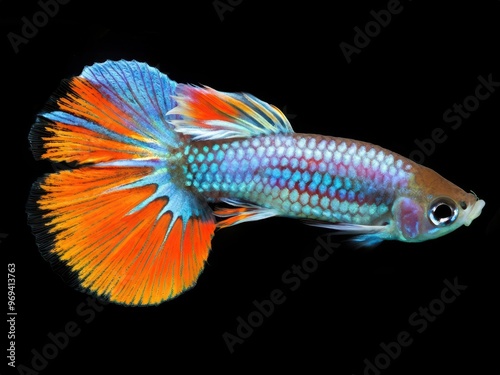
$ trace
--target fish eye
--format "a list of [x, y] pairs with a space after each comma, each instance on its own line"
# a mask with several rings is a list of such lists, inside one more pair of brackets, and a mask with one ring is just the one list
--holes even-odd
[[429, 208], [428, 215], [429, 219], [434, 225], [442, 227], [449, 225], [455, 221], [458, 215], [458, 208], [454, 201], [450, 199], [446, 198], [438, 198], [432, 202]]

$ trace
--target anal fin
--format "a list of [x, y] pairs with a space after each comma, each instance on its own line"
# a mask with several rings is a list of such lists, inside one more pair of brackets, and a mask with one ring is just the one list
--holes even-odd
[[215, 216], [225, 218], [224, 220], [217, 222], [216, 227], [221, 229], [238, 224], [246, 222], [260, 220], [279, 215], [279, 213], [274, 209], [262, 207], [237, 200], [231, 199], [224, 199], [221, 201], [235, 207], [233, 208], [219, 208], [214, 211]]

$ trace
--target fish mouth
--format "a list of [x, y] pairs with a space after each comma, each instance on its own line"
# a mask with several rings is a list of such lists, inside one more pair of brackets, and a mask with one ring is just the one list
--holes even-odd
[[474, 204], [465, 210], [466, 214], [465, 216], [464, 223], [465, 226], [469, 226], [473, 220], [480, 216], [482, 210], [485, 205], [485, 201], [483, 200], [478, 199]]

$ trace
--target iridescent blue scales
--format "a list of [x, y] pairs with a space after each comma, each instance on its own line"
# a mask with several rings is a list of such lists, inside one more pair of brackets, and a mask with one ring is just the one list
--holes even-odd
[[380, 226], [399, 192], [407, 187], [412, 166], [394, 154], [367, 144], [345, 139], [312, 135], [293, 134], [289, 135], [274, 135], [223, 142], [206, 141], [193, 143], [185, 148], [186, 161], [185, 172], [187, 186], [193, 187], [198, 193], [215, 201], [225, 198], [242, 200], [275, 211], [276, 215], [325, 221]]
[[82, 290], [124, 305], [154, 305], [173, 298], [195, 285], [208, 257], [215, 229], [274, 216], [301, 218], [312, 224], [350, 233], [360, 245], [371, 245], [386, 240], [419, 242], [442, 236], [464, 225], [468, 226], [481, 212], [484, 203], [432, 171], [388, 150], [365, 142], [319, 135], [295, 133], [286, 117], [275, 107], [249, 94], [220, 92], [210, 88], [179, 84], [146, 64], [133, 61], [105, 61], [85, 68], [80, 76], [70, 78], [51, 99], [45, 111], [39, 114], [29, 136], [35, 158], [71, 163], [75, 168], [46, 175], [33, 184], [27, 209], [29, 222], [44, 257], [52, 262], [61, 262], [68, 267]]

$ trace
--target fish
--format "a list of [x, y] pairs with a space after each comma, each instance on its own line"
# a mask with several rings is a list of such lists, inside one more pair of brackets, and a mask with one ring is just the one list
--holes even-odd
[[36, 117], [29, 134], [30, 147], [35, 159], [69, 166], [44, 175], [33, 183], [26, 206], [27, 220], [42, 256], [54, 266], [63, 266], [73, 286], [100, 299], [127, 306], [157, 305], [181, 295], [195, 285], [207, 262], [215, 231], [238, 224], [279, 216], [300, 219], [306, 223], [349, 235], [358, 246], [374, 246], [386, 240], [414, 243], [438, 238], [472, 222], [486, 204], [473, 193], [466, 192], [434, 171], [394, 152], [368, 142], [325, 135], [295, 133], [287, 117], [276, 107], [248, 93], [221, 92], [207, 86], [178, 83], [148, 64], [134, 60], [107, 60], [85, 66], [81, 74], [65, 80]]

